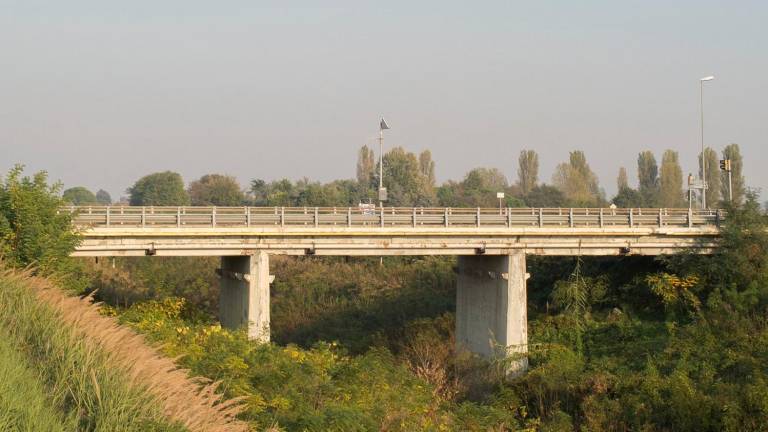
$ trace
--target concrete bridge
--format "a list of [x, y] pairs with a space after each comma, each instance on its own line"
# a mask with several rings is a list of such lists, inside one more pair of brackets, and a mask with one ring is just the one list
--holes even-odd
[[[706, 254], [714, 245], [724, 215], [718, 210], [574, 208], [456, 208], [268, 207], [92, 207], [62, 208], [74, 214], [73, 221], [82, 232], [83, 239], [73, 256], [221, 256], [220, 318], [223, 326], [234, 328], [247, 325], [250, 338], [269, 341], [269, 258], [270, 254], [369, 256], [402, 255], [458, 255], [456, 342], [473, 352], [486, 356], [527, 352], [526, 279], [526, 255], [661, 255], [692, 249]], [[526, 367], [523, 359], [517, 368]]]

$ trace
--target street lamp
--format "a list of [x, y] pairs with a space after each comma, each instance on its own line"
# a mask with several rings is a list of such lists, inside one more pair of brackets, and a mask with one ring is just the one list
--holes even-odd
[[387, 200], [387, 195], [386, 190], [383, 186], [383, 130], [391, 129], [383, 118], [381, 118], [380, 123], [380, 135], [379, 139], [380, 147], [380, 164], [379, 186], [378, 195], [380, 207], [383, 208], [383, 202]]
[[701, 203], [702, 209], [707, 209], [706, 200], [706, 191], [707, 187], [706, 176], [706, 163], [704, 141], [704, 115], [703, 92], [703, 88], [704, 82], [713, 80], [715, 76], [708, 76], [700, 79], [700, 102], [701, 124], [701, 182], [702, 180], [701, 188]]

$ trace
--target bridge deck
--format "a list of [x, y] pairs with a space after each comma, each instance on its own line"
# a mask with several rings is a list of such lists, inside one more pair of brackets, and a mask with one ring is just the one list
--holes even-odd
[[282, 254], [355, 255], [507, 254], [514, 251], [545, 255], [598, 255], [635, 254], [658, 255], [695, 247], [705, 253], [712, 247], [724, 214], [716, 210], [664, 209], [526, 208], [483, 209], [479, 208], [382, 208], [256, 207], [70, 207], [62, 210], [74, 212], [74, 223], [83, 230], [84, 240], [73, 255], [80, 256], [149, 255], [239, 255], [261, 250]]

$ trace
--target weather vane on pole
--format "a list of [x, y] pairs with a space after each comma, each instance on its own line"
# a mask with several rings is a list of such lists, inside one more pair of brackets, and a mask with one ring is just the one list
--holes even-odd
[[387, 200], [387, 193], [386, 188], [383, 187], [383, 131], [390, 128], [382, 116], [380, 123], [380, 134], [379, 138], [380, 150], [380, 161], [379, 165], [380, 170], [379, 177], [379, 184], [378, 195], [380, 207], [384, 208], [383, 207], [383, 202]]

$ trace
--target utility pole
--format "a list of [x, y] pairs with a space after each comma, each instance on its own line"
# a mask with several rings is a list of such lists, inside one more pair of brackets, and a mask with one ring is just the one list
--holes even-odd
[[380, 150], [380, 169], [378, 194], [379, 202], [380, 207], [383, 209], [383, 202], [387, 200], [387, 195], [386, 190], [383, 186], [383, 130], [390, 129], [388, 125], [382, 117], [380, 123], [380, 134], [379, 138]]
[[708, 76], [700, 79], [700, 103], [701, 125], [701, 197], [701, 209], [707, 209], [706, 196], [707, 183], [706, 180], [706, 163], [704, 141], [704, 115], [703, 92], [703, 86], [705, 81], [710, 81], [714, 79], [714, 76]]

